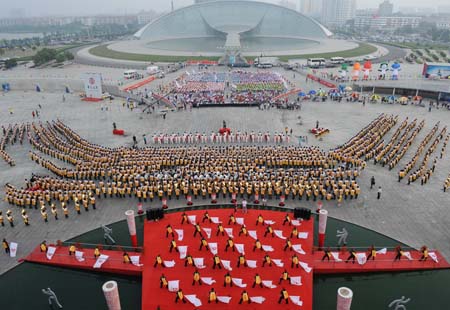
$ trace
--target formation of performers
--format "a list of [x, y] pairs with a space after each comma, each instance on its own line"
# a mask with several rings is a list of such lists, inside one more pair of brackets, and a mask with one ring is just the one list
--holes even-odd
[[[172, 147], [110, 148], [88, 142], [60, 121], [15, 125], [3, 130], [12, 141], [27, 139], [34, 149], [30, 153], [30, 159], [57, 176], [33, 176], [22, 189], [11, 185], [6, 186], [6, 201], [21, 208], [40, 208], [43, 219], [49, 211], [56, 219], [57, 213], [68, 215], [71, 209], [79, 214], [81, 208], [87, 210], [95, 205], [95, 199], [111, 197], [126, 198], [134, 197], [141, 201], [157, 199], [201, 198], [205, 199], [221, 195], [225, 197], [238, 196], [256, 200], [278, 198], [314, 200], [320, 199], [341, 201], [345, 199], [356, 199], [361, 191], [356, 179], [365, 166], [364, 159], [376, 157], [394, 142], [381, 149], [382, 137], [398, 122], [396, 116], [382, 114], [344, 144], [331, 151], [325, 152], [316, 147], [278, 146], [272, 145], [215, 145], [209, 146], [181, 145]], [[264, 135], [259, 134], [234, 135], [235, 139], [254, 141], [265, 140]], [[182, 140], [186, 141], [205, 138], [186, 135]], [[433, 151], [438, 145], [434, 142], [427, 152]], [[445, 128], [440, 132], [439, 141], [445, 136]], [[448, 140], [447, 134], [442, 153]], [[408, 127], [404, 121], [400, 127]], [[59, 165], [57, 161], [62, 161], [65, 165]]]
[[[223, 277], [223, 288], [237, 286], [243, 288], [238, 304], [251, 303], [260, 300], [264, 301], [265, 297], [251, 297], [246, 289], [247, 285], [242, 283], [242, 279], [235, 279], [230, 271], [233, 267], [221, 259], [218, 252], [222, 246], [225, 252], [231, 251], [236, 253], [236, 268], [250, 268], [251, 260], [247, 260], [244, 250], [237, 247], [238, 240], [227, 232], [223, 226], [226, 221], [211, 217], [208, 211], [204, 211], [202, 219], [191, 219], [184, 211], [181, 215], [181, 227], [191, 226], [193, 230], [193, 236], [198, 238], [199, 244], [199, 251], [206, 250], [212, 254], [212, 269], [227, 269]], [[188, 251], [181, 253], [181, 248], [179, 249], [175, 240], [175, 229], [169, 223], [166, 227], [165, 237], [169, 239], [169, 254], [173, 251], [180, 253], [180, 257], [184, 262], [184, 267], [193, 269], [191, 286], [202, 286], [203, 282], [209, 285], [217, 282], [211, 278], [201, 278], [201, 269], [206, 268], [203, 262], [204, 258], [193, 258], [192, 253]], [[262, 267], [276, 266], [283, 267], [284, 263], [280, 260], [272, 260], [261, 240], [253, 236], [254, 241], [253, 252], [261, 254]], [[290, 300], [288, 291], [285, 287], [301, 283], [291, 282], [291, 276], [287, 268], [283, 268], [277, 283], [285, 285], [281, 290], [278, 302], [288, 304]], [[291, 238], [298, 238], [298, 224], [291, 220], [291, 215], [287, 212], [281, 225], [288, 228], [291, 232], [290, 237], [285, 240], [284, 251], [293, 251]], [[182, 302], [187, 302], [179, 281], [176, 288], [170, 286], [166, 273], [162, 273], [159, 279], [160, 288], [168, 289], [175, 294], [175, 303]], [[216, 236], [227, 237], [223, 245], [214, 242], [214, 249], [210, 247], [205, 235], [207, 229], [211, 229], [211, 234], [213, 233], [212, 228], [202, 228], [204, 222], [217, 225]], [[208, 303], [230, 303], [231, 297], [219, 296], [213, 286], [208, 293]], [[250, 236], [246, 226], [238, 224], [236, 213], [232, 211], [228, 218], [228, 225], [240, 227], [239, 236]], [[275, 288], [271, 281], [263, 281], [261, 273], [254, 272], [252, 288], [259, 287]], [[264, 238], [273, 229], [270, 223], [266, 222], [260, 213], [254, 222], [263, 229], [258, 233], [265, 231]], [[157, 254], [152, 268], [162, 268], [167, 270], [166, 262], [160, 254]], [[291, 260], [291, 268], [299, 268], [300, 262], [298, 255], [293, 253]], [[177, 234], [181, 233], [177, 229]]]
[[3, 137], [0, 139], [0, 155], [5, 161], [5, 162], [11, 166], [15, 166], [15, 161], [11, 157], [5, 150], [8, 143], [12, 145], [18, 141], [18, 139], [21, 145], [23, 142], [25, 131], [25, 125], [23, 124], [20, 125], [16, 124], [14, 126], [10, 125], [6, 128], [2, 126]]
[[[329, 262], [332, 257], [336, 261], [342, 261], [346, 263], [350, 262], [350, 260], [353, 264], [356, 262], [358, 254], [356, 250], [352, 248], [349, 251], [345, 245], [334, 252], [329, 247], [324, 249], [324, 254], [322, 257], [321, 262], [326, 260]], [[361, 254], [364, 258], [363, 262], [375, 261], [378, 254], [386, 254], [387, 250], [386, 248], [377, 251], [374, 245], [371, 245], [366, 252]], [[400, 245], [395, 247], [394, 251], [395, 253], [394, 261], [400, 261], [405, 256], [408, 260], [412, 260], [412, 257], [409, 251], [404, 251]], [[427, 246], [422, 246], [420, 250], [421, 256], [419, 261], [427, 261], [430, 256], [434, 257], [434, 259], [437, 259], [434, 252], [430, 252]], [[339, 258], [340, 254], [345, 255], [349, 255], [345, 260], [345, 261]]]
[[243, 132], [237, 131], [229, 134], [226, 132], [222, 135], [218, 133], [212, 132], [208, 135], [205, 133], [188, 133], [184, 132], [183, 134], [178, 133], [164, 134], [162, 133], [154, 134], [152, 140], [154, 144], [206, 144], [210, 143], [214, 144], [231, 143], [273, 143], [277, 144], [286, 143], [290, 143], [291, 137], [289, 134], [280, 133], [276, 132], [272, 134], [268, 132], [263, 133], [259, 132], [257, 133], [253, 132]]

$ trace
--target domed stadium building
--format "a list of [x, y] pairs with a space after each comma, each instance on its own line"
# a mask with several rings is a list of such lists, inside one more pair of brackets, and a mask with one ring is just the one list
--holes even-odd
[[221, 56], [225, 54], [260, 55], [270, 56], [279, 55], [292, 55], [312, 53], [332, 52], [351, 49], [357, 47], [357, 43], [331, 39], [332, 33], [317, 21], [298, 12], [278, 5], [253, 1], [222, 0], [202, 2], [175, 10], [151, 22], [138, 31], [134, 36], [139, 40], [122, 42], [111, 44], [108, 48], [124, 52], [142, 53], [147, 54], [205, 56]]

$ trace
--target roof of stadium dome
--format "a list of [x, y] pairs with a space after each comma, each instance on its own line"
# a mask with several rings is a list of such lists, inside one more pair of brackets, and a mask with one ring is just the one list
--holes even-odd
[[182, 38], [211, 37], [225, 37], [236, 34], [242, 37], [273, 37], [296, 38], [324, 39], [332, 35], [330, 31], [312, 18], [305, 16], [294, 10], [273, 4], [253, 1], [222, 0], [196, 4], [178, 9], [163, 16], [151, 22], [138, 31], [135, 36], [142, 40], [153, 41]]

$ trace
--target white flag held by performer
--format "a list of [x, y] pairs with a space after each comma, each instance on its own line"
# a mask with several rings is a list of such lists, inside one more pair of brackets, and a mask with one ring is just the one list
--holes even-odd
[[257, 261], [255, 260], [247, 260], [246, 263], [247, 261], [247, 266], [250, 268], [257, 268]]
[[338, 262], [340, 262], [343, 260], [339, 258], [339, 253], [337, 252], [331, 252], [331, 254], [334, 260]]
[[274, 234], [279, 238], [284, 240], [287, 238], [283, 236], [283, 231], [281, 230], [274, 230]]
[[250, 299], [251, 301], [256, 303], [261, 304], [265, 301], [265, 298], [261, 296], [256, 296], [254, 297], [250, 297]]
[[202, 269], [207, 267], [204, 264], [204, 258], [193, 258], [194, 264], [197, 267], [195, 268]]
[[244, 225], [244, 218], [236, 218], [236, 223], [240, 225]]
[[188, 218], [189, 222], [193, 225], [197, 224], [196, 223], [196, 215], [189, 215]]
[[93, 267], [94, 268], [101, 268], [101, 267], [103, 264], [104, 263], [108, 260], [109, 256], [101, 254], [96, 261]]
[[267, 225], [272, 225], [276, 223], [275, 221], [269, 220], [264, 220], [264, 223]]
[[272, 262], [278, 267], [284, 267], [284, 264], [281, 259], [272, 259]]
[[386, 254], [387, 252], [387, 248], [383, 248], [381, 249], [376, 251], [377, 254]]
[[218, 247], [216, 242], [212, 243], [209, 243], [208, 245], [210, 250], [213, 255], [219, 254], [218, 253]]
[[439, 262], [438, 259], [438, 258], [435, 252], [430, 252], [428, 253], [431, 258], [431, 259], [437, 263]]
[[300, 254], [304, 254], [302, 255], [306, 254], [302, 248], [301, 244], [295, 244], [297, 245], [292, 245], [293, 250], [298, 253]]
[[298, 238], [301, 239], [307, 239], [308, 237], [308, 232], [299, 232], [298, 234]]
[[289, 297], [294, 304], [298, 306], [302, 306], [303, 304], [304, 303], [300, 300], [300, 296], [289, 296]]
[[10, 245], [10, 253], [9, 253], [11, 258], [12, 258], [16, 257], [18, 245], [16, 242], [10, 242], [9, 247]]
[[48, 260], [51, 260], [54, 254], [55, 254], [56, 248], [57, 247], [49, 246], [47, 250], [47, 251], [46, 255]]
[[175, 266], [175, 261], [173, 260], [169, 261], [163, 261], [164, 266], [168, 268], [171, 268]]
[[230, 238], [234, 238], [233, 233], [233, 228], [224, 228], [225, 231]]
[[252, 238], [256, 240], [257, 238], [258, 240], [257, 235], [257, 231], [255, 230], [248, 230], [248, 235]]
[[217, 296], [217, 300], [219, 300], [219, 302], [226, 303], [228, 304], [228, 302], [229, 304], [232, 297], [226, 296]]
[[130, 256], [130, 259], [133, 265], [140, 267], [144, 265], [142, 264], [140, 264], [140, 256], [136, 255], [137, 256]]
[[184, 237], [184, 230], [182, 229], [175, 229], [176, 234], [177, 232], [178, 237], [178, 241], [182, 241]]
[[247, 286], [247, 284], [244, 284], [242, 279], [238, 278], [232, 278], [232, 280], [233, 284], [234, 284], [239, 287], [242, 288], [246, 288]]
[[294, 226], [300, 226], [301, 225], [301, 221], [297, 220], [291, 220], [291, 224]]
[[308, 263], [302, 262], [300, 261], [299, 263], [302, 268], [308, 273], [310, 273], [312, 269], [313, 268], [309, 267]]
[[363, 265], [366, 263], [367, 259], [366, 253], [357, 253], [356, 255], [356, 259], [358, 263], [358, 264]]
[[262, 249], [266, 252], [270, 252], [274, 251], [274, 248], [272, 246], [268, 245], [262, 245]]
[[192, 304], [196, 307], [200, 307], [202, 304], [201, 300], [194, 294], [192, 295], [185, 295], [186, 299]]
[[81, 262], [85, 261], [85, 258], [83, 258], [84, 252], [80, 251], [75, 251], [75, 257], [77, 261]]
[[272, 289], [278, 287], [275, 285], [273, 285], [272, 281], [267, 280], [263, 280], [262, 283], [265, 287]]
[[404, 253], [403, 251], [403, 256], [404, 256], [409, 260], [413, 260], [411, 255], [409, 251], [405, 251]]
[[210, 217], [211, 222], [215, 224], [217, 224], [221, 223], [219, 217]]
[[170, 280], [172, 281], [168, 281], [168, 290], [171, 292], [177, 292], [179, 289], [179, 280]]
[[221, 260], [221, 262], [223, 266], [226, 270], [232, 271], [232, 269], [230, 261], [226, 260]]
[[301, 276], [296, 276], [294, 277], [290, 277], [290, 282], [291, 284], [296, 286], [300, 286], [302, 285], [301, 280]]
[[187, 252], [187, 250], [188, 246], [178, 246], [179, 253], [180, 255], [180, 259], [182, 259], [186, 258]]
[[210, 239], [211, 235], [211, 228], [203, 228], [203, 230], [204, 230], [206, 234], [208, 239]]
[[213, 285], [211, 284], [216, 283], [216, 281], [211, 277], [201, 277], [202, 282], [208, 285]]
[[245, 253], [244, 248], [244, 244], [234, 244], [237, 251], [242, 254]]

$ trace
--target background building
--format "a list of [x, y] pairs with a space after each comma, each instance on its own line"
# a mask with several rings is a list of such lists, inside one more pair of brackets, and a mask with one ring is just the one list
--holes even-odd
[[289, 9], [296, 10], [296, 6], [295, 3], [292, 2], [288, 0], [282, 0], [278, 2], [278, 5], [285, 7]]
[[299, 3], [299, 12], [305, 15], [309, 16], [320, 17], [322, 9], [322, 1], [324, 0], [300, 0]]
[[380, 4], [378, 10], [378, 15], [381, 16], [391, 16], [393, 13], [393, 4], [388, 1], [390, 0], [386, 0]]
[[365, 15], [357, 15], [354, 20], [354, 26], [355, 28], [375, 30], [394, 30], [406, 26], [410, 26], [414, 28], [418, 27], [422, 20], [422, 17], [418, 16], [383, 16], [371, 15], [373, 16]]
[[326, 25], [331, 26], [340, 26], [344, 24], [355, 17], [356, 7], [356, 0], [323, 0], [321, 21]]

